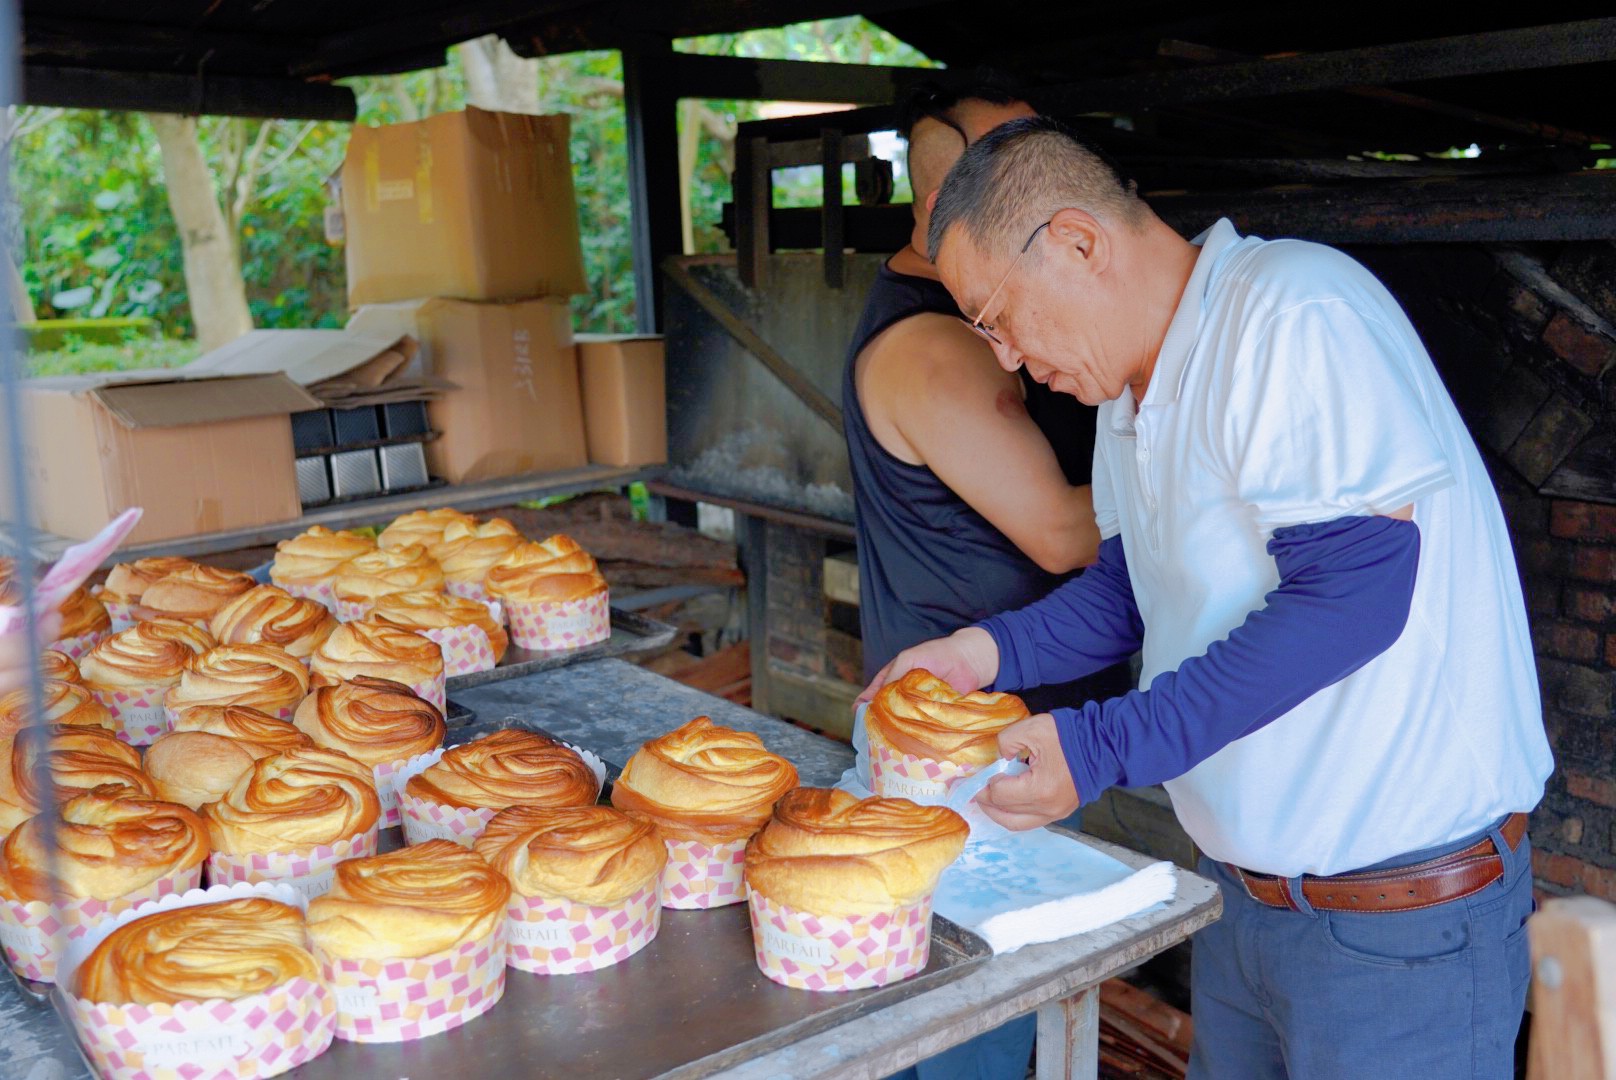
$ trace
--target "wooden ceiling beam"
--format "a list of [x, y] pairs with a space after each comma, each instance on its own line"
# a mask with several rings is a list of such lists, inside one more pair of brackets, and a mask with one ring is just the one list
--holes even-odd
[[147, 72], [131, 72], [34, 65], [23, 65], [21, 102], [32, 105], [245, 117], [353, 121], [358, 113], [354, 93], [346, 87], [288, 79]]

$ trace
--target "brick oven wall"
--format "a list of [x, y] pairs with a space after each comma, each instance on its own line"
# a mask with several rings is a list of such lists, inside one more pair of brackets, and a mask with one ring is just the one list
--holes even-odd
[[1557, 762], [1544, 799], [1533, 815], [1534, 868], [1542, 893], [1583, 892], [1616, 901], [1616, 718], [1612, 715], [1616, 673], [1616, 505], [1564, 495], [1587, 490], [1568, 480], [1589, 440], [1616, 432], [1616, 245], [1564, 244], [1521, 248], [1437, 246], [1355, 250], [1396, 293], [1423, 336], [1491, 469], [1513, 539], [1530, 615], [1547, 731]]

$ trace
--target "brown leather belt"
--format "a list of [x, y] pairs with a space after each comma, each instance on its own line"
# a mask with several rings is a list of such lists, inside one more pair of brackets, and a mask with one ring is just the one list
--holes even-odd
[[[1308, 903], [1316, 910], [1376, 913], [1407, 911], [1439, 905], [1477, 892], [1501, 878], [1505, 864], [1490, 835], [1467, 848], [1426, 862], [1379, 871], [1352, 873], [1323, 877], [1304, 874], [1300, 888]], [[1268, 906], [1296, 911], [1302, 910], [1293, 899], [1289, 879], [1259, 874], [1230, 865], [1252, 898]], [[1527, 815], [1518, 812], [1507, 817], [1500, 831], [1512, 850], [1518, 847], [1527, 830]]]

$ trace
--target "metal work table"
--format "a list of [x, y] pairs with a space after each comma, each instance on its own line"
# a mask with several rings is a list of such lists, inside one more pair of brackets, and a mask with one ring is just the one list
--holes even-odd
[[[1098, 1051], [1098, 984], [1178, 943], [1218, 917], [1222, 904], [1214, 884], [1180, 869], [1176, 898], [1165, 907], [1087, 934], [984, 961], [958, 979], [715, 1074], [740, 1080], [881, 1077], [1029, 1011], [1038, 1013], [1040, 1080], [1095, 1077]], [[759, 733], [771, 748], [796, 762], [805, 785], [833, 784], [852, 761], [852, 748], [684, 686], [623, 661], [608, 659], [467, 689], [454, 696], [479, 714], [467, 733], [480, 733], [519, 720], [589, 748], [607, 760], [621, 763], [643, 742], [703, 713], [723, 725]], [[0, 1076], [22, 1080], [76, 1080], [87, 1075], [53, 1013], [24, 1000], [8, 979], [0, 983]], [[1100, 841], [1090, 842], [1130, 865], [1144, 866], [1150, 859]], [[704, 1075], [698, 1064], [679, 1075]]]

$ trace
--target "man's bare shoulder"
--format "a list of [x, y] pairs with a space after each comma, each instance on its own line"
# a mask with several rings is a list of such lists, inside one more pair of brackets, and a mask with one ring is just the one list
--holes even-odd
[[886, 386], [895, 384], [910, 393], [925, 389], [968, 390], [974, 386], [988, 392], [1017, 383], [1014, 374], [1001, 369], [988, 345], [957, 318], [931, 312], [908, 317], [883, 331], [865, 347], [860, 357], [861, 373], [866, 380]]

